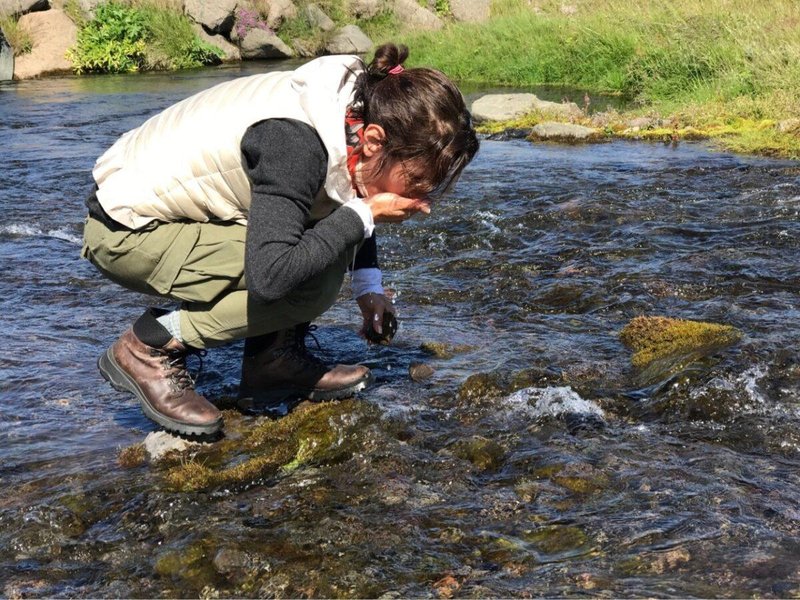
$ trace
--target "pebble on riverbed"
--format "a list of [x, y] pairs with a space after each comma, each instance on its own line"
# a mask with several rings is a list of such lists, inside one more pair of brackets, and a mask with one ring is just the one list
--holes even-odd
[[420, 382], [428, 379], [435, 374], [435, 369], [424, 363], [414, 362], [409, 365], [409, 376], [412, 381], [416, 382]]

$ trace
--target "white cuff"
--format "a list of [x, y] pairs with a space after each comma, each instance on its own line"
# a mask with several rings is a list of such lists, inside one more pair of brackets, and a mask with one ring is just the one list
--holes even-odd
[[369, 207], [365, 204], [361, 198], [355, 197], [345, 203], [343, 206], [351, 209], [356, 212], [362, 221], [364, 226], [364, 240], [372, 236], [375, 226], [372, 213]]
[[365, 294], [369, 293], [384, 294], [384, 290], [382, 286], [382, 274], [380, 269], [376, 268], [363, 268], [352, 271], [351, 285], [353, 296], [356, 299]]

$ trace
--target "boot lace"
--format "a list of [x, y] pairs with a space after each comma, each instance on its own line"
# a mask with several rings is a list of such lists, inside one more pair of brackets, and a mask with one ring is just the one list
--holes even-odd
[[308, 334], [314, 341], [319, 351], [322, 351], [321, 345], [314, 333], [317, 329], [317, 325], [298, 325], [295, 330], [291, 345], [288, 349], [296, 360], [299, 360], [308, 365], [316, 367], [325, 366], [324, 362], [316, 356], [310, 352], [306, 346], [305, 339]]
[[[204, 349], [190, 349], [183, 351], [179, 350], [163, 352], [158, 352], [165, 355], [163, 362], [164, 367], [167, 369], [166, 375], [178, 390], [193, 389], [197, 380], [202, 372], [203, 364], [203, 358], [208, 352]], [[189, 356], [197, 356], [199, 364], [195, 372], [190, 372], [187, 366], [186, 361]]]

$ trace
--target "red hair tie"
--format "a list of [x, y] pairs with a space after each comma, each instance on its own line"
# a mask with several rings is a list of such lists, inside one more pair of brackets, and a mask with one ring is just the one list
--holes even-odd
[[404, 70], [403, 65], [399, 64], [394, 67], [388, 71], [389, 76], [390, 75], [397, 75], [403, 72]]

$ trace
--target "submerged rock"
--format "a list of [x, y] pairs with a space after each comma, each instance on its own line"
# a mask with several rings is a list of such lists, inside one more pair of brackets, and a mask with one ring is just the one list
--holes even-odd
[[427, 364], [415, 362], [409, 365], [409, 376], [413, 382], [420, 382], [428, 379], [435, 374], [435, 370]]
[[475, 349], [475, 346], [450, 344], [443, 342], [430, 341], [421, 343], [420, 349], [428, 354], [441, 359], [448, 359], [457, 354], [461, 354], [469, 352]]
[[732, 326], [656, 316], [639, 316], [630, 321], [620, 333], [621, 342], [634, 351], [631, 361], [634, 367], [645, 369], [655, 362], [677, 358], [684, 358], [689, 361], [694, 357], [703, 356], [731, 345], [741, 339], [741, 333]]
[[504, 449], [501, 445], [494, 441], [481, 436], [474, 436], [468, 439], [459, 440], [453, 444], [450, 448], [454, 455], [470, 462], [482, 471], [488, 471], [497, 470], [503, 463], [505, 459], [506, 453]]

